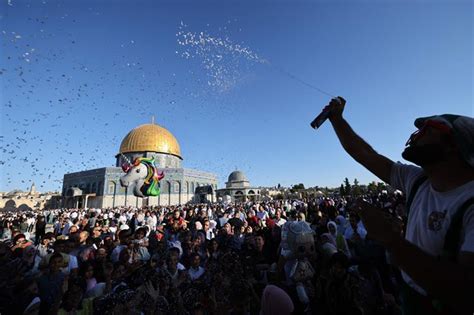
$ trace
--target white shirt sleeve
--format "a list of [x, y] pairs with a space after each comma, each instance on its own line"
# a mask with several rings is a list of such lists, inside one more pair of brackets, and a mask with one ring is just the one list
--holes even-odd
[[118, 262], [120, 254], [122, 249], [122, 245], [120, 245], [113, 249], [111, 256], [111, 259], [113, 263], [114, 263]]
[[462, 239], [460, 251], [469, 252], [474, 253], [474, 206], [473, 204], [466, 212], [463, 219], [463, 239]]
[[367, 235], [367, 231], [364, 229], [366, 228], [358, 227], [358, 234], [359, 234], [361, 238], [365, 240]]
[[69, 255], [69, 267], [68, 265], [69, 272], [74, 269], [77, 269], [78, 267], [78, 262], [76, 257], [72, 255]]
[[393, 188], [400, 190], [407, 196], [411, 189], [415, 180], [424, 172], [420, 167], [418, 167], [411, 165], [403, 164], [398, 162], [393, 164], [391, 171], [390, 184]]

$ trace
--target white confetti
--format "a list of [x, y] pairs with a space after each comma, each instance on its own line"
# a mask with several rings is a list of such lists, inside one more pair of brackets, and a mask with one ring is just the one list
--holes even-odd
[[235, 86], [242, 76], [243, 69], [255, 63], [260, 64], [268, 64], [268, 61], [261, 57], [246, 46], [232, 42], [227, 36], [223, 38], [216, 36], [212, 36], [206, 32], [192, 32], [187, 30], [187, 26], [181, 21], [177, 35], [177, 45], [181, 48], [181, 53], [176, 51], [182, 58], [187, 59], [197, 57], [201, 62], [202, 67], [206, 70], [207, 75], [209, 78], [207, 81], [208, 85], [222, 91], [226, 91], [231, 89]]

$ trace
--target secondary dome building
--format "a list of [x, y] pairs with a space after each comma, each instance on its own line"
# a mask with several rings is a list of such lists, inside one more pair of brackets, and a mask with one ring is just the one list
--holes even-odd
[[224, 200], [228, 200], [232, 202], [256, 201], [260, 200], [260, 189], [255, 187], [251, 187], [249, 181], [243, 172], [236, 170], [230, 174], [226, 183], [226, 188], [216, 190], [217, 198]]
[[[183, 168], [181, 164], [183, 160], [179, 143], [171, 132], [155, 123], [141, 125], [131, 130], [122, 141], [118, 152], [115, 156], [116, 160], [116, 166], [78, 172], [64, 175], [62, 196], [63, 196], [63, 207], [77, 207], [98, 208], [124, 206], [137, 206], [135, 207], [162, 205], [176, 205], [191, 202], [201, 202], [214, 201], [217, 184], [217, 176], [211, 173]], [[142, 198], [135, 197], [132, 192], [134, 187], [130, 186], [126, 188], [120, 185], [120, 177], [124, 175], [121, 166], [127, 159], [131, 161], [138, 157], [154, 157], [159, 170], [165, 172], [165, 178], [160, 181], [160, 195], [156, 197]]]

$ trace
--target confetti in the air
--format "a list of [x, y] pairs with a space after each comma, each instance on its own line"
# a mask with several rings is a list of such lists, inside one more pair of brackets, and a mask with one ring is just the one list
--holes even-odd
[[[178, 44], [183, 50], [175, 52], [183, 58], [188, 59], [194, 58], [199, 59], [209, 78], [208, 85], [215, 88], [219, 91], [226, 91], [233, 88], [243, 76], [243, 72], [255, 64], [261, 64], [266, 65], [276, 72], [323, 94], [334, 97], [333, 95], [306, 81], [300, 78], [280, 67], [273, 64], [267, 59], [264, 58], [245, 45], [236, 43], [230, 39], [227, 34], [223, 37], [213, 36], [206, 31], [194, 32], [188, 30], [188, 25], [181, 21], [176, 35]], [[227, 31], [227, 27], [223, 27], [223, 31]]]
[[228, 90], [234, 87], [242, 76], [242, 72], [249, 68], [254, 64], [265, 64], [269, 62], [261, 57], [249, 48], [242, 44], [235, 43], [227, 36], [223, 38], [217, 36], [213, 36], [207, 32], [194, 32], [190, 31], [185, 23], [181, 21], [177, 35], [177, 42], [181, 49], [180, 51], [176, 51], [182, 58], [187, 59], [195, 58], [200, 61], [208, 76], [207, 84], [222, 91]]

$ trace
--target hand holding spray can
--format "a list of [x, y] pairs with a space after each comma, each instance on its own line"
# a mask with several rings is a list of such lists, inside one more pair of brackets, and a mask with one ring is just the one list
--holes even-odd
[[332, 107], [331, 103], [336, 102], [341, 105], [345, 104], [345, 100], [341, 97], [336, 97], [331, 100], [330, 104], [325, 107], [322, 111], [310, 124], [312, 128], [316, 129], [320, 127], [329, 117], [331, 113]]

